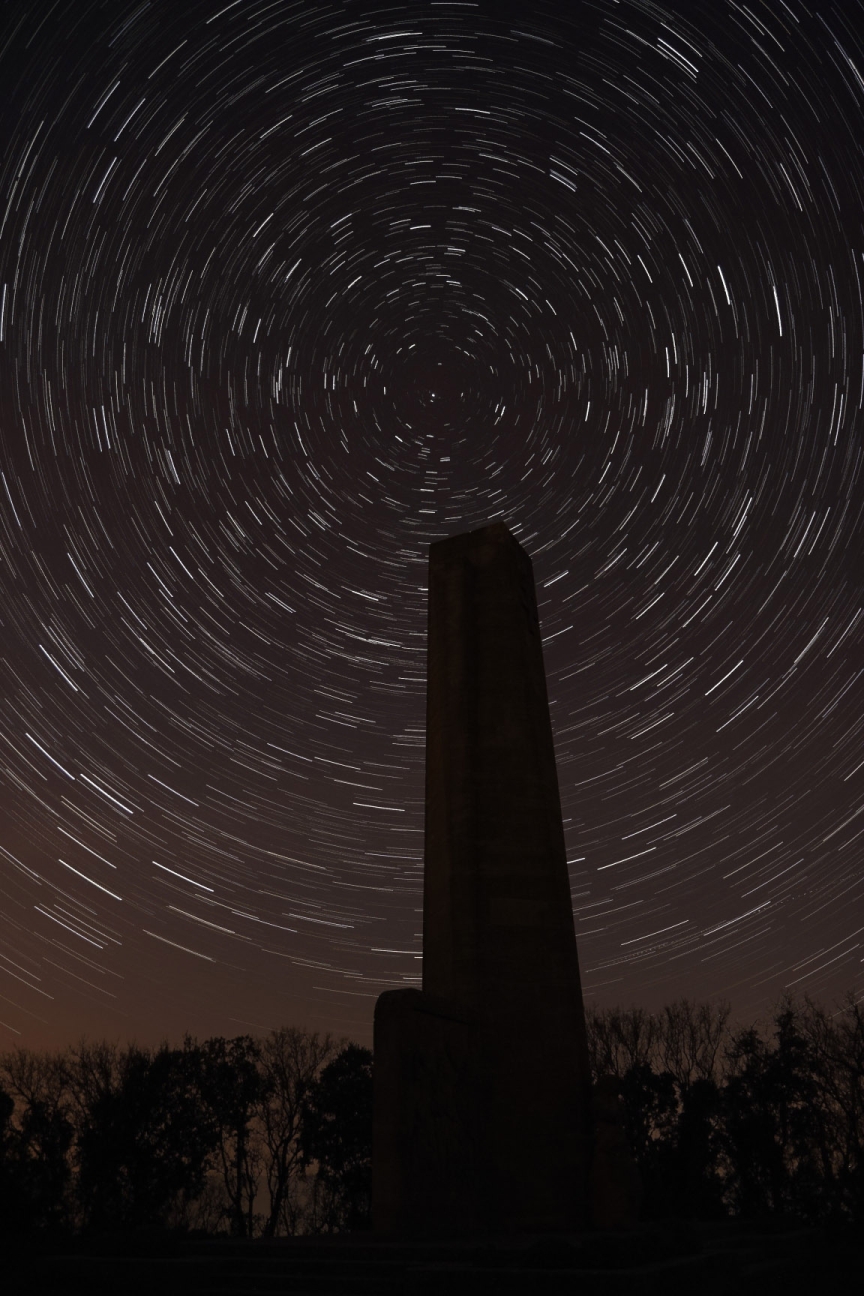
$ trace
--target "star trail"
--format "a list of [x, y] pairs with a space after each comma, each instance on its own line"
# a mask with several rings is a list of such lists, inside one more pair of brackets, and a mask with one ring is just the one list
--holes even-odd
[[0, 712], [0, 1038], [41, 1047], [88, 1035], [147, 1039], [303, 1025], [369, 1040], [375, 996], [420, 981], [427, 556], [431, 541], [502, 518], [534, 559], [585, 1000], [658, 1006], [680, 995], [729, 998], [737, 1016], [764, 1012], [785, 989], [827, 1001], [861, 985], [864, 950], [864, 605], [862, 601], [862, 408], [864, 404], [864, 10], [859, 3], [606, 0], [570, 4], [111, 0], [5, 5], [0, 58], [0, 558], [3, 706]]

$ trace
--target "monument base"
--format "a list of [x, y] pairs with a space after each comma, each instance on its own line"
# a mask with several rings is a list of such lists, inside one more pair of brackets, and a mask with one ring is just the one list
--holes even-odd
[[373, 1228], [376, 1234], [404, 1236], [459, 1235], [477, 1230], [480, 1210], [477, 1173], [481, 1149], [477, 1138], [479, 1113], [473, 1109], [478, 1062], [477, 1026], [471, 1017], [417, 989], [385, 991], [376, 1002], [374, 1023]]
[[590, 1147], [583, 1150], [580, 1140], [591, 1137], [585, 1094], [561, 1092], [556, 1066], [546, 1064], [555, 1036], [539, 1008], [534, 1021], [505, 1020], [497, 1013], [473, 1014], [417, 989], [387, 991], [377, 1000], [374, 1024], [374, 1082], [372, 1216], [375, 1235], [410, 1238], [570, 1232], [589, 1226], [588, 1185], [573, 1170], [590, 1163]]

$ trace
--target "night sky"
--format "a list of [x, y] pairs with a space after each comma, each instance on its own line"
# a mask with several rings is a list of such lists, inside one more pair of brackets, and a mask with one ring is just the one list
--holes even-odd
[[726, 997], [743, 1020], [764, 1013], [785, 989], [829, 1002], [864, 983], [864, 605], [862, 601], [864, 327], [864, 6], [786, 0], [495, 4], [26, 0], [3, 7], [0, 206], [0, 885], [0, 1047], [64, 1045], [81, 1035], [148, 1041], [306, 1026], [369, 1042], [376, 995], [420, 982], [427, 560], [430, 541], [502, 518], [534, 559], [585, 1001], [659, 1006], [679, 996]]

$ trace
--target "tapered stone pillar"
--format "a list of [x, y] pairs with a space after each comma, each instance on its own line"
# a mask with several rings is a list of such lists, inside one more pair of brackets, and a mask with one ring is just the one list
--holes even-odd
[[568, 1230], [586, 1224], [591, 1135], [591, 1096], [585, 1025], [554, 752], [531, 561], [502, 522], [434, 544], [430, 548], [426, 764], [423, 991], [387, 991], [376, 1004], [374, 1045], [373, 1222], [376, 1231], [404, 1234]]

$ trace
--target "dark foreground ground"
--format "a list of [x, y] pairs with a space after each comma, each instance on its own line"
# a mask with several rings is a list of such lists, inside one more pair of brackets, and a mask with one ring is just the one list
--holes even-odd
[[702, 1296], [717, 1293], [824, 1296], [855, 1291], [864, 1273], [864, 1239], [822, 1231], [726, 1223], [644, 1226], [627, 1233], [413, 1243], [389, 1242], [366, 1235], [263, 1241], [132, 1239], [79, 1246], [77, 1253], [29, 1255], [6, 1252], [0, 1271], [0, 1288], [11, 1296], [197, 1296], [440, 1296], [567, 1293], [577, 1296], [646, 1294]]

